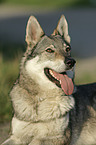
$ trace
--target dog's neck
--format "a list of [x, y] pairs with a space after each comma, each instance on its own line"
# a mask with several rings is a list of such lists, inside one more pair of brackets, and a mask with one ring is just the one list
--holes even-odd
[[[46, 119], [52, 119], [54, 118], [58, 118], [62, 116], [62, 117], [64, 116], [65, 118], [65, 114], [69, 112], [74, 106], [74, 98], [71, 96], [66, 96], [63, 90], [60, 88], [56, 86], [56, 87], [52, 89], [48, 88], [46, 87], [48, 86], [42, 87], [29, 77], [28, 77], [27, 73], [26, 75], [24, 74], [25, 75], [21, 74], [19, 80], [20, 80], [19, 82], [20, 86], [24, 89], [28, 91], [29, 95], [34, 97], [34, 99], [38, 100], [39, 105], [40, 109], [40, 110], [44, 110], [38, 114], [40, 114], [40, 120], [45, 120], [46, 122]], [[47, 111], [46, 113], [46, 107], [51, 108], [51, 106], [53, 110], [55, 108], [57, 109], [52, 111], [54, 112], [52, 118], [51, 117], [51, 116], [48, 118], [47, 117], [46, 115], [50, 113], [50, 108], [48, 113]], [[42, 107], [46, 106], [45, 107], [45, 108]]]

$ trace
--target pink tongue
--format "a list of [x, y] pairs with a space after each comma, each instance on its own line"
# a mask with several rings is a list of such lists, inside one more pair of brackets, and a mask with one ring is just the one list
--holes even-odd
[[61, 87], [65, 93], [67, 95], [71, 95], [73, 93], [74, 87], [73, 83], [71, 78], [70, 78], [66, 75], [60, 74], [54, 71], [53, 72], [54, 76], [60, 81]]

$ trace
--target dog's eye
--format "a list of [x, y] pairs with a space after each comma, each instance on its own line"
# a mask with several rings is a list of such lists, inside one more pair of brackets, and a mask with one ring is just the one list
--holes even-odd
[[50, 53], [54, 53], [54, 50], [50, 49], [52, 48], [48, 48], [47, 47], [46, 52]]
[[69, 52], [71, 49], [71, 47], [69, 46], [64, 50], [67, 52]]

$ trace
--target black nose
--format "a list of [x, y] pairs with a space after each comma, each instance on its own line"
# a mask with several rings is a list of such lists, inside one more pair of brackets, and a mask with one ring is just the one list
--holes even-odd
[[69, 57], [67, 58], [65, 58], [65, 63], [67, 67], [72, 68], [75, 64], [76, 62], [73, 58]]

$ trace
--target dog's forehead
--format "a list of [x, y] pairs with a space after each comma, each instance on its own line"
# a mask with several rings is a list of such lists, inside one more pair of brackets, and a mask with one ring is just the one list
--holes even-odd
[[59, 36], [44, 36], [38, 44], [38, 46], [37, 47], [41, 49], [44, 49], [49, 46], [52, 45], [56, 48], [60, 47], [61, 49], [64, 45], [64, 42], [62, 38]]

